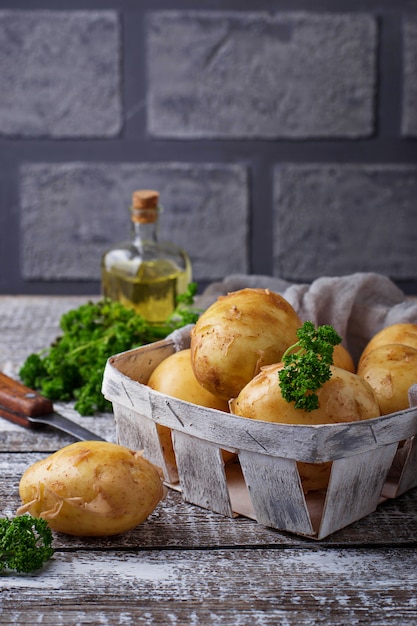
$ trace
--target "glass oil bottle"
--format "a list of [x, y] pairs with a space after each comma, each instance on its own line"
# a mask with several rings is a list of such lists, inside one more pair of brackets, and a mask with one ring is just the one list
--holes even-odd
[[101, 270], [102, 295], [133, 309], [150, 323], [162, 323], [174, 312], [177, 295], [185, 292], [192, 279], [191, 263], [188, 255], [183, 249], [171, 242], [158, 242], [158, 222], [161, 208], [159, 204], [159, 192], [152, 190], [140, 190], [133, 193], [131, 208], [132, 236], [131, 240], [111, 247], [102, 257]]

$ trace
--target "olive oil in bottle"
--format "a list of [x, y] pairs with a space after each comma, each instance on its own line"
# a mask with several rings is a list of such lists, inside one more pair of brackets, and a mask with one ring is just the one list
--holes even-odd
[[133, 309], [150, 323], [159, 323], [165, 321], [175, 309], [177, 295], [183, 293], [192, 279], [191, 263], [187, 253], [174, 243], [158, 241], [159, 193], [152, 190], [142, 190], [133, 192], [131, 209], [132, 233], [131, 240], [112, 247], [102, 256], [101, 269], [102, 295], [120, 302], [127, 307]]

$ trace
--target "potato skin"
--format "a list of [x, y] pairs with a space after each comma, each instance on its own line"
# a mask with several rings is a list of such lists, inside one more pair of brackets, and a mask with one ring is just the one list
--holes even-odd
[[370, 385], [358, 375], [338, 367], [331, 366], [332, 377], [317, 391], [319, 402], [319, 408], [312, 411], [296, 410], [294, 402], [287, 402], [282, 396], [279, 381], [279, 372], [284, 366], [281, 362], [263, 368], [259, 374], [243, 388], [237, 398], [229, 402], [231, 413], [245, 417], [266, 421], [291, 424], [316, 425], [355, 421], [377, 417], [381, 414], [376, 396]]
[[[375, 393], [368, 383], [356, 374], [338, 367], [331, 366], [332, 376], [318, 391], [319, 403], [319, 408], [310, 412], [296, 409], [293, 402], [289, 403], [283, 398], [280, 390], [278, 373], [284, 366], [281, 362], [263, 368], [259, 374], [243, 388], [238, 397], [229, 402], [231, 413], [244, 417], [266, 421], [291, 424], [313, 425], [355, 421], [377, 417], [381, 414]], [[328, 483], [331, 469], [331, 462], [313, 464], [297, 462], [297, 466], [304, 492], [326, 488]]]
[[221, 296], [201, 315], [191, 333], [191, 346], [192, 366], [196, 377], [200, 384], [215, 395], [227, 399], [236, 397], [240, 391], [259, 371], [262, 366], [280, 361], [285, 350], [297, 341], [296, 331], [303, 324], [292, 306], [281, 296], [267, 289], [253, 289], [247, 288]]
[[397, 411], [404, 410], [409, 407], [408, 392], [409, 388], [417, 382], [417, 349], [403, 344], [380, 345], [369, 352], [360, 362], [358, 366], [358, 372], [371, 386], [374, 390], [379, 403], [382, 415], [386, 415]]
[[333, 355], [333, 365], [354, 373], [356, 372], [355, 364], [351, 355], [347, 349], [341, 344], [337, 344], [334, 348]]
[[417, 324], [411, 323], [396, 323], [385, 327], [373, 336], [367, 344], [362, 352], [359, 362], [363, 361], [367, 354], [368, 354], [377, 347], [392, 344], [402, 344], [417, 349]]
[[[191, 362], [191, 349], [185, 349], [174, 353], [162, 361], [153, 371], [148, 381], [148, 386], [161, 393], [201, 406], [229, 412], [228, 401], [216, 396], [200, 385], [195, 376]], [[157, 424], [159, 438], [165, 457], [165, 462], [174, 470], [177, 465], [171, 437], [171, 429], [161, 424]], [[228, 461], [236, 456], [223, 450], [223, 460]]]
[[148, 381], [148, 386], [164, 394], [205, 407], [212, 408], [228, 412], [229, 410], [227, 400], [216, 396], [206, 389], [197, 381], [192, 367], [191, 358], [191, 349], [185, 349], [174, 353], [162, 361], [155, 369], [152, 373]]
[[83, 441], [68, 445], [49, 456], [35, 463], [26, 470], [20, 481], [19, 492], [23, 505], [18, 509], [17, 514], [28, 512], [34, 516], [46, 519], [52, 530], [66, 534], [80, 536], [103, 536], [119, 534], [133, 528], [147, 518], [162, 498], [164, 494], [164, 489], [158, 468], [142, 457], [140, 453], [113, 443], [97, 441]]

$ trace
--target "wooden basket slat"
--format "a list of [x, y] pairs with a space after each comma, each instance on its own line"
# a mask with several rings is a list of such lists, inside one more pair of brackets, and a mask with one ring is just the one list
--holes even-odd
[[395, 496], [396, 497], [417, 486], [417, 437], [415, 436], [407, 440], [406, 445], [408, 449], [407, 455], [402, 470]]
[[162, 340], [157, 342], [143, 346], [141, 348], [131, 350], [112, 356], [110, 360], [119, 371], [132, 380], [141, 383], [146, 384], [150, 375], [157, 365], [175, 351], [175, 344], [169, 340]]
[[401, 495], [410, 489], [417, 487], [417, 437], [415, 436], [403, 442], [401, 442], [388, 475], [387, 480], [382, 491], [382, 496], [386, 498], [395, 498]]
[[144, 456], [162, 470], [164, 478], [168, 483], [174, 483], [178, 481], [178, 473], [175, 465], [170, 462], [168, 455], [164, 453], [157, 427], [157, 424], [146, 416], [120, 405], [114, 404], [113, 406], [116, 423], [116, 441], [121, 444], [127, 445], [134, 450], [144, 450]]
[[239, 454], [239, 460], [258, 522], [264, 525], [309, 535], [314, 534], [307, 508], [296, 463], [292, 460], [241, 450]]
[[216, 446], [178, 431], [173, 431], [173, 443], [176, 456], [180, 485], [184, 500], [227, 516], [232, 517], [233, 513], [229, 496], [225, 471], [221, 450]]
[[329, 534], [358, 520], [374, 511], [379, 503], [381, 491], [394, 457], [397, 447], [396, 443], [376, 448], [370, 452], [344, 458], [333, 462], [330, 476], [318, 538], [323, 538]]

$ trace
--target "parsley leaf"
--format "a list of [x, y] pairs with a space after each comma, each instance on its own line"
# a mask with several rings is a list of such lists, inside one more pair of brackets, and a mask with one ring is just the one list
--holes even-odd
[[288, 348], [281, 359], [285, 366], [278, 374], [282, 396], [288, 402], [295, 402], [295, 407], [309, 412], [319, 408], [319, 401], [316, 392], [331, 376], [330, 366], [333, 362], [333, 350], [335, 345], [339, 344], [342, 340], [333, 327], [329, 325], [323, 325], [316, 328], [311, 321], [306, 321], [297, 331], [298, 342]]

